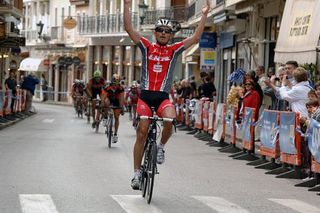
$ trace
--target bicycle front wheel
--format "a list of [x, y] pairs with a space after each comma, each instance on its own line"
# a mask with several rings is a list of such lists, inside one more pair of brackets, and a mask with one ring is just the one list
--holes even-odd
[[154, 180], [156, 171], [156, 167], [157, 151], [157, 147], [155, 141], [150, 148], [150, 157], [148, 162], [147, 181], [147, 203], [150, 204], [152, 197], [154, 184]]
[[108, 136], [107, 134], [108, 138], [108, 147], [111, 148], [112, 138], [113, 132], [112, 134], [113, 120], [113, 116], [110, 116], [108, 120], [109, 120], [109, 124], [107, 128], [108, 128]]

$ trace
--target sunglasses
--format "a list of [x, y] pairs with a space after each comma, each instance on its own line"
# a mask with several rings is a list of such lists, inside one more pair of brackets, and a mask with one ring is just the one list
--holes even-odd
[[163, 33], [163, 32], [167, 34], [173, 33], [172, 32], [172, 30], [171, 29], [158, 27], [158, 28], [155, 29], [155, 31], [159, 33]]
[[252, 84], [248, 83], [246, 83], [245, 86], [252, 86]]

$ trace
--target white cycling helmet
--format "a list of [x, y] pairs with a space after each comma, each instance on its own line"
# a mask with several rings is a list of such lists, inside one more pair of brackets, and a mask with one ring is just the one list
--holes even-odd
[[172, 31], [173, 29], [173, 25], [171, 21], [167, 19], [163, 18], [162, 18], [158, 20], [155, 25], [155, 28], [163, 26], [170, 28]]

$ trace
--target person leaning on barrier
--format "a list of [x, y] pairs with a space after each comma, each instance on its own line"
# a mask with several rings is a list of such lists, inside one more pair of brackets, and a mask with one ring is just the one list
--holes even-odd
[[23, 82], [21, 88], [27, 91], [26, 96], [26, 104], [25, 111], [27, 112], [31, 112], [32, 100], [34, 95], [35, 87], [36, 85], [40, 83], [39, 79], [37, 78], [33, 72], [32, 72], [27, 76], [25, 77]]
[[11, 90], [11, 95], [12, 93], [11, 99], [11, 103], [10, 107], [11, 109], [11, 113], [14, 113], [14, 106], [16, 98], [17, 88], [16, 90], [17, 84], [17, 80], [16, 82], [15, 74], [14, 70], [11, 70], [9, 74], [9, 76], [5, 81], [5, 86], [6, 90]]
[[[279, 92], [281, 99], [288, 101], [290, 105], [293, 112], [299, 112], [301, 117], [306, 117], [309, 115], [308, 114], [305, 103], [306, 104], [308, 100], [308, 92], [312, 89], [308, 81], [307, 71], [303, 68], [301, 67], [297, 67], [293, 72], [293, 80], [289, 80], [285, 74], [282, 78], [281, 85]], [[292, 85], [292, 81], [297, 83], [294, 85]]]

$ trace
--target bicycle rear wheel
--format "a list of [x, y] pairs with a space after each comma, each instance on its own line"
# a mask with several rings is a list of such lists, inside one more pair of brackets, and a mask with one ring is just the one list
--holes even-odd
[[107, 129], [108, 133], [108, 147], [111, 148], [112, 138], [113, 132], [112, 134], [113, 120], [113, 116], [110, 116], [108, 120], [109, 120], [108, 131]]
[[147, 203], [150, 204], [152, 197], [154, 184], [154, 180], [156, 171], [156, 163], [157, 151], [157, 147], [155, 142], [153, 142], [153, 143], [150, 150], [150, 159], [148, 162], [148, 168], [147, 175], [148, 173], [147, 180], [148, 178], [147, 185]]

